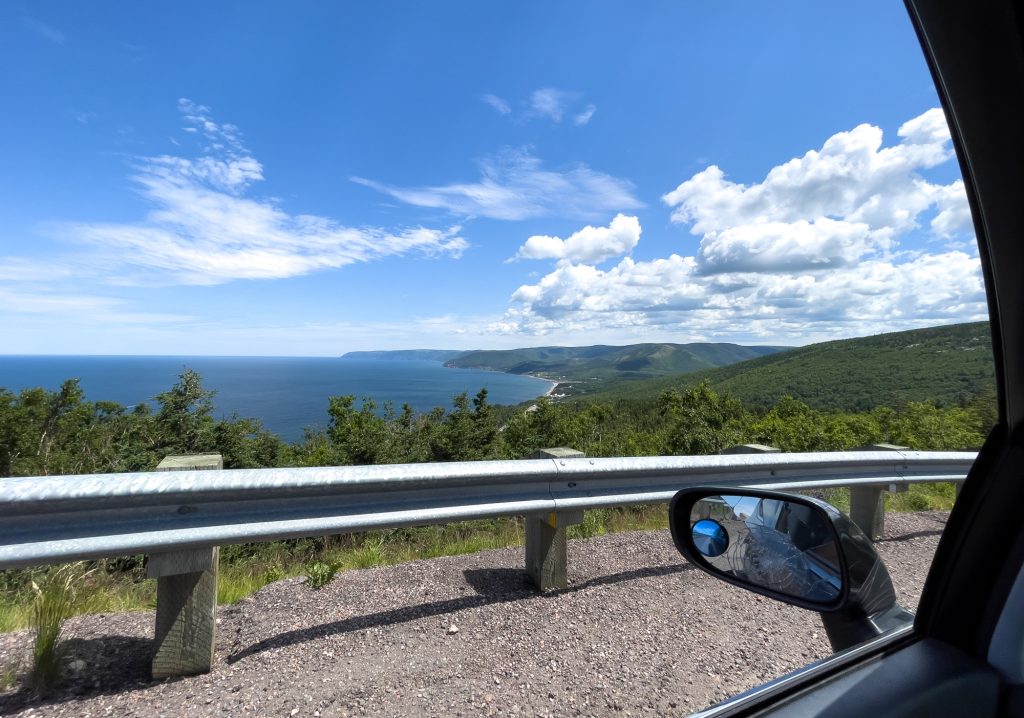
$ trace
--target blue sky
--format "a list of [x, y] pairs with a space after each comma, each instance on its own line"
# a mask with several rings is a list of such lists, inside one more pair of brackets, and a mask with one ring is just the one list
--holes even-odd
[[0, 116], [0, 313], [5, 353], [336, 355], [353, 349], [503, 347], [656, 341], [791, 344], [985, 318], [984, 296], [967, 205], [939, 104], [901, 3], [599, 2], [580, 4], [447, 2], [428, 3], [175, 3], [173, 9], [135, 3], [5, 3], [0, 9], [0, 86], [7, 110]]

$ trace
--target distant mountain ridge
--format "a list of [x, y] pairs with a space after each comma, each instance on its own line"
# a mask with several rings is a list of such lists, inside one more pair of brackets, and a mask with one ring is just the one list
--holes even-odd
[[646, 343], [623, 346], [598, 345], [579, 347], [548, 346], [510, 350], [486, 350], [465, 352], [445, 362], [449, 367], [487, 369], [516, 374], [529, 374], [557, 380], [583, 381], [613, 379], [642, 379], [690, 372], [722, 366], [787, 350], [789, 347], [767, 346], [745, 346], [727, 343], [692, 343], [686, 344]]
[[746, 346], [728, 343], [692, 343], [686, 344], [647, 343], [623, 346], [599, 345], [576, 347], [549, 346], [507, 350], [405, 350], [353, 351], [342, 355], [342, 359], [404, 360], [426, 360], [439, 361], [452, 368], [482, 369], [522, 375], [528, 374], [550, 379], [580, 382], [615, 380], [634, 380], [673, 375], [718, 367], [791, 349], [779, 346]]
[[357, 351], [348, 352], [342, 355], [342, 359], [406, 360], [424, 360], [444, 362], [466, 352], [462, 350], [434, 350], [412, 349], [410, 350]]
[[815, 408], [862, 412], [878, 406], [897, 407], [909, 401], [932, 401], [945, 406], [952, 406], [983, 396], [994, 396], [994, 367], [988, 322], [978, 322], [920, 329], [819, 343], [713, 369], [677, 376], [625, 383], [609, 382], [597, 387], [589, 396], [596, 400], [655, 397], [667, 389], [708, 381], [715, 390], [735, 397], [749, 405], [766, 407], [789, 395]]

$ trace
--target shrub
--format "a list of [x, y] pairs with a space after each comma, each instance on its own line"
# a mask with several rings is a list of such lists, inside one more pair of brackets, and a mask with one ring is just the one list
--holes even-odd
[[332, 580], [340, 565], [336, 563], [326, 563], [321, 561], [317, 561], [309, 565], [307, 572], [307, 578], [306, 585], [315, 590], [320, 588], [327, 584]]
[[590, 538], [605, 534], [607, 531], [605, 523], [609, 513], [607, 509], [592, 509], [584, 512], [584, 519], [581, 523], [569, 527], [567, 535], [570, 538]]

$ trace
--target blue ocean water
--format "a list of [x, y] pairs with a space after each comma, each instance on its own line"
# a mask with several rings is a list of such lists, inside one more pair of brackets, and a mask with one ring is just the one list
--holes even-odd
[[465, 391], [472, 396], [485, 386], [492, 404], [513, 404], [532, 399], [547, 392], [550, 382], [531, 377], [479, 370], [446, 368], [439, 362], [419, 360], [394, 360], [286, 357], [150, 357], [128, 356], [0, 356], [0, 387], [13, 391], [40, 386], [53, 391], [66, 379], [78, 378], [89, 401], [109, 400], [129, 406], [150, 400], [157, 394], [170, 388], [186, 367], [199, 372], [205, 388], [217, 391], [214, 401], [217, 416], [237, 415], [261, 419], [265, 427], [288, 441], [300, 440], [305, 426], [324, 428], [328, 424], [327, 405], [329, 396], [344, 395], [369, 396], [379, 404], [389, 401], [399, 410], [404, 402], [420, 413], [438, 406], [450, 408], [453, 395]]

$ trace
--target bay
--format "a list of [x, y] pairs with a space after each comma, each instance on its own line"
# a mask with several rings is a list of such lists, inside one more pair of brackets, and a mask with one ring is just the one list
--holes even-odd
[[515, 404], [532, 399], [547, 392], [552, 383], [532, 377], [482, 370], [445, 368], [440, 362], [419, 360], [349, 359], [314, 357], [9, 356], [0, 356], [0, 387], [16, 392], [24, 388], [41, 387], [55, 391], [65, 379], [78, 378], [88, 401], [113, 401], [129, 407], [152, 400], [155, 395], [168, 390], [187, 367], [200, 373], [205, 388], [217, 391], [214, 400], [217, 417], [239, 416], [260, 419], [266, 428], [290, 442], [302, 439], [304, 427], [323, 428], [328, 424], [327, 405], [329, 396], [348, 395], [371, 398], [379, 404], [392, 401], [397, 412], [405, 402], [419, 413], [440, 406], [450, 409], [453, 396], [463, 391], [473, 395], [485, 387], [492, 404]]

